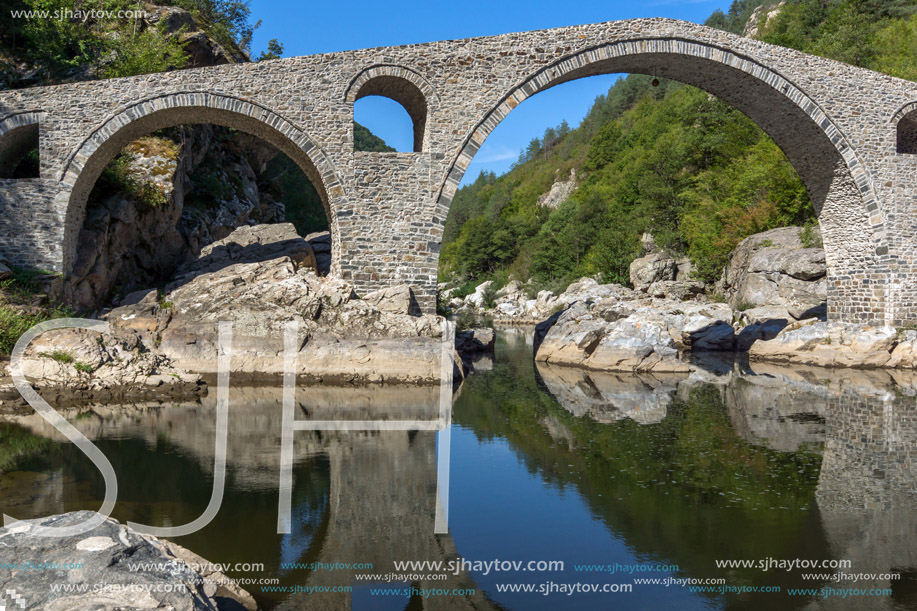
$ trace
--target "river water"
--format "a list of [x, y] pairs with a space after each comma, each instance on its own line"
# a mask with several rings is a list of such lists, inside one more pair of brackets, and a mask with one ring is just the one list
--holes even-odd
[[[590, 373], [533, 365], [530, 330], [499, 331], [495, 361], [480, 363], [455, 396], [449, 447], [448, 535], [434, 535], [439, 451], [446, 439], [429, 430], [295, 432], [291, 534], [276, 534], [282, 397], [280, 388], [234, 388], [230, 396], [227, 484], [221, 510], [209, 527], [175, 541], [213, 562], [242, 564], [226, 572], [241, 579], [277, 579], [279, 583], [246, 585], [264, 609], [917, 609], [917, 380], [912, 375], [709, 361], [697, 374], [656, 376]], [[210, 499], [214, 462], [215, 392], [198, 404], [100, 406], [67, 415], [110, 459], [120, 480], [115, 518], [159, 526], [183, 524], [200, 516]], [[103, 493], [101, 476], [87, 459], [35, 415], [0, 425], [0, 511], [20, 519], [98, 507]], [[436, 419], [439, 389], [381, 387], [352, 389], [299, 388], [296, 419]], [[394, 561], [452, 562], [460, 558], [471, 563], [464, 570], [396, 569]], [[366, 568], [327, 568], [335, 563], [361, 564]], [[298, 587], [312, 587], [313, 593], [280, 592]], [[746, 561], [754, 566], [727, 566], [723, 561]], [[529, 561], [556, 561], [527, 570]], [[319, 590], [350, 588], [349, 594]]]

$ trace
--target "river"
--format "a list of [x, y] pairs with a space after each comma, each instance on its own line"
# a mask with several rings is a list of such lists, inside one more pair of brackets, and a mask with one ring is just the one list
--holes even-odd
[[[910, 378], [885, 372], [791, 368], [712, 359], [694, 374], [657, 376], [591, 373], [533, 365], [530, 330], [500, 330], [494, 362], [481, 362], [455, 394], [449, 438], [448, 535], [434, 534], [437, 486], [444, 484], [436, 459], [446, 440], [430, 430], [295, 431], [291, 533], [277, 534], [282, 392], [278, 387], [235, 388], [231, 391], [226, 489], [220, 512], [205, 529], [175, 541], [213, 562], [239, 564], [226, 572], [234, 577], [266, 582], [245, 585], [264, 609], [844, 609], [917, 609], [917, 401]], [[213, 483], [216, 392], [197, 404], [97, 406], [67, 415], [110, 459], [120, 479], [116, 519], [161, 526], [187, 523], [205, 511]], [[88, 460], [35, 415], [0, 425], [0, 511], [21, 519], [100, 506], [103, 478]], [[296, 419], [436, 419], [439, 389], [380, 387], [298, 389]], [[454, 562], [466, 560], [463, 570], [397, 569], [394, 561]]]

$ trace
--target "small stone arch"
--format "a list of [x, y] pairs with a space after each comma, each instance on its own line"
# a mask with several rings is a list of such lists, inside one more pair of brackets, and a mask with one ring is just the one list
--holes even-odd
[[22, 159], [29, 150], [39, 147], [40, 124], [45, 118], [45, 114], [41, 111], [25, 111], [8, 116], [0, 122], [0, 178], [10, 178]]
[[417, 73], [407, 68], [395, 65], [380, 64], [365, 69], [357, 75], [349, 85], [344, 99], [352, 108], [355, 102], [364, 97], [374, 95], [386, 97], [395, 101], [402, 105], [412, 120], [414, 136], [414, 153], [429, 149], [427, 118], [433, 114], [433, 108], [439, 99], [437, 92], [429, 82]]
[[896, 152], [899, 154], [917, 154], [917, 102], [911, 102], [900, 109], [895, 115], [892, 122], [896, 130]]
[[341, 246], [336, 212], [338, 200], [345, 196], [343, 184], [332, 161], [304, 131], [265, 106], [229, 96], [203, 92], [179, 92], [152, 97], [123, 108], [111, 116], [78, 145], [64, 165], [60, 177], [62, 190], [56, 197], [57, 208], [65, 210], [64, 244], [62, 269], [65, 275], [69, 273], [75, 261], [78, 236], [83, 223], [88, 195], [105, 166], [121, 149], [136, 138], [160, 129], [182, 124], [213, 124], [234, 128], [262, 138], [289, 156], [306, 174], [317, 190], [325, 207], [332, 239], [331, 274], [339, 274]]

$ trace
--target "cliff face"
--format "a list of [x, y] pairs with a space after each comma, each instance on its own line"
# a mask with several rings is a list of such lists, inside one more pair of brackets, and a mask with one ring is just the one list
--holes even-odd
[[253, 160], [259, 169], [267, 164], [256, 161], [277, 153], [221, 128], [206, 125], [174, 129], [135, 141], [109, 166], [90, 197], [76, 264], [68, 283], [66, 300], [79, 310], [97, 309], [139, 287], [165, 283], [180, 264], [196, 257], [205, 246], [228, 235], [235, 228], [249, 224], [284, 222], [284, 205], [258, 187], [259, 173], [252, 166]]

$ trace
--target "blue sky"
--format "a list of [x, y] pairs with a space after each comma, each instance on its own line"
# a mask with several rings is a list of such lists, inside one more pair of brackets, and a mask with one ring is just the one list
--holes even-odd
[[[388, 46], [491, 35], [512, 32], [643, 17], [666, 17], [702, 22], [717, 8], [727, 10], [732, 0], [644, 0], [593, 2], [565, 2], [537, 0], [471, 0], [452, 3], [414, 0], [394, 2], [338, 1], [250, 0], [253, 21], [261, 20], [261, 26], [256, 30], [252, 46], [254, 56], [265, 50], [268, 40], [276, 38], [285, 46], [285, 57], [381, 46]], [[483, 169], [503, 173], [532, 138], [565, 120], [573, 127], [578, 125], [596, 97], [606, 92], [617, 77], [605, 75], [573, 81], [543, 92], [526, 101], [513, 111], [490, 136], [471, 164], [463, 182], [471, 181]], [[373, 97], [361, 99], [355, 109], [356, 119], [399, 150], [411, 150], [410, 119], [398, 104], [384, 98]]]

